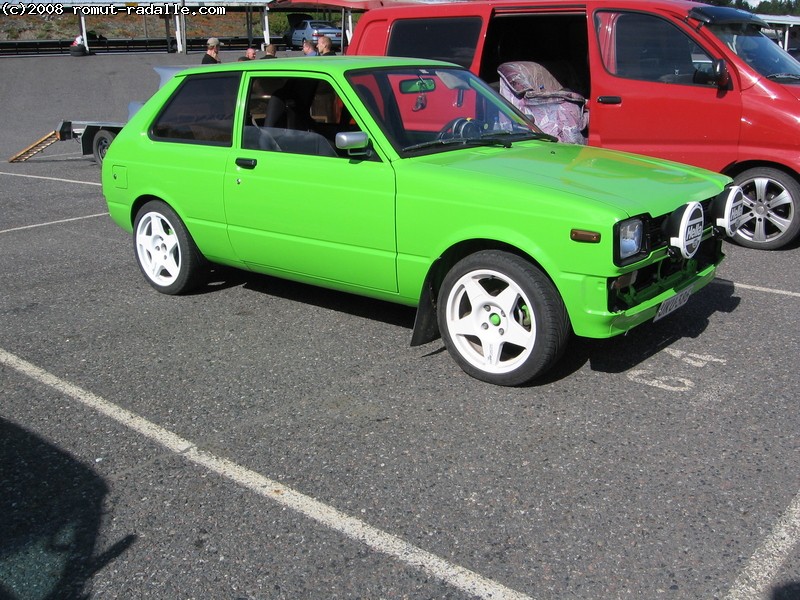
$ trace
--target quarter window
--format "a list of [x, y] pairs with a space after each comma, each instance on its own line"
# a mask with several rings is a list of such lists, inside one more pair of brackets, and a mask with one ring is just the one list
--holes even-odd
[[469, 68], [475, 55], [482, 23], [479, 17], [463, 17], [459, 18], [413, 19], [398, 20], [393, 24], [388, 42], [387, 55], [434, 59], [447, 61]]
[[240, 79], [240, 73], [212, 76], [197, 76], [186, 78], [176, 91], [154, 123], [151, 129], [151, 137], [158, 140], [174, 141], [231, 147], [234, 115]]

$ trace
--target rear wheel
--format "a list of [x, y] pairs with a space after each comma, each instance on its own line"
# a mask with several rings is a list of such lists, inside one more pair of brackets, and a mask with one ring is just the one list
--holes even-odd
[[187, 229], [173, 209], [160, 200], [146, 202], [138, 212], [134, 222], [134, 244], [135, 254], [139, 267], [149, 284], [161, 293], [173, 295], [189, 292], [202, 282], [206, 265]]
[[797, 213], [798, 202], [800, 202], [800, 184], [790, 175], [777, 169], [766, 167], [759, 167], [745, 171], [735, 178], [735, 183], [743, 188], [745, 208], [739, 227], [733, 239], [737, 243], [745, 247], [768, 250], [781, 248], [793, 240], [800, 230], [800, 220]]
[[475, 378], [498, 385], [520, 385], [544, 373], [559, 359], [565, 349], [569, 333], [569, 320], [563, 303], [554, 285], [538, 268], [518, 256], [499, 251], [481, 251], [465, 258], [455, 265], [445, 278], [439, 291], [437, 315], [441, 334], [450, 353], [462, 369]]

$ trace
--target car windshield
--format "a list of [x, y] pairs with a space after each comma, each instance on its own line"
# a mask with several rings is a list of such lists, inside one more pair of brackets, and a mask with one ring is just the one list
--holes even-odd
[[325, 21], [314, 21], [309, 23], [312, 28], [326, 28], [335, 29], [335, 27], [332, 23]]
[[543, 132], [530, 120], [485, 83], [468, 71], [455, 67], [358, 70], [349, 73], [348, 78], [356, 93], [400, 156], [415, 156], [419, 154], [450, 151], [468, 146], [485, 145], [509, 146], [513, 143], [533, 139], [556, 140]]
[[727, 46], [761, 75], [774, 79], [800, 82], [800, 63], [787, 53], [776, 43], [762, 33], [759, 28], [751, 24], [737, 23], [719, 24], [709, 26], [710, 30]]

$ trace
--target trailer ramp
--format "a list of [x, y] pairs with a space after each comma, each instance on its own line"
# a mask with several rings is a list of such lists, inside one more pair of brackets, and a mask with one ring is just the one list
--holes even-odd
[[58, 132], [54, 130], [43, 137], [9, 159], [9, 163], [19, 162], [23, 162], [34, 156], [60, 139]]

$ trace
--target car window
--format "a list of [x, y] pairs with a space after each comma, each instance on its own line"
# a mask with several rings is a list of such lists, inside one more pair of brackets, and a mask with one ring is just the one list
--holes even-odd
[[288, 78], [284, 77], [256, 76], [251, 79], [248, 88], [248, 98], [246, 114], [241, 135], [242, 147], [248, 149], [332, 157], [347, 157], [346, 152], [336, 151], [335, 142], [337, 132], [359, 130], [344, 103], [328, 81], [307, 77]]
[[479, 17], [461, 17], [455, 18], [420, 19], [399, 19], [392, 26], [387, 48], [387, 55], [437, 59], [452, 62], [467, 68], [471, 65], [477, 48], [482, 22]]
[[688, 36], [674, 25], [661, 18], [649, 14], [599, 11], [595, 18], [602, 59], [606, 68], [611, 74], [630, 79], [667, 83], [717, 85], [710, 73], [712, 58]]
[[311, 27], [314, 28], [334, 28], [334, 25], [332, 23], [324, 21], [315, 21], [310, 23]]
[[185, 78], [154, 122], [150, 134], [154, 140], [177, 141], [223, 146], [230, 146], [232, 142], [233, 121], [241, 73], [230, 73], [217, 75], [200, 75]]

